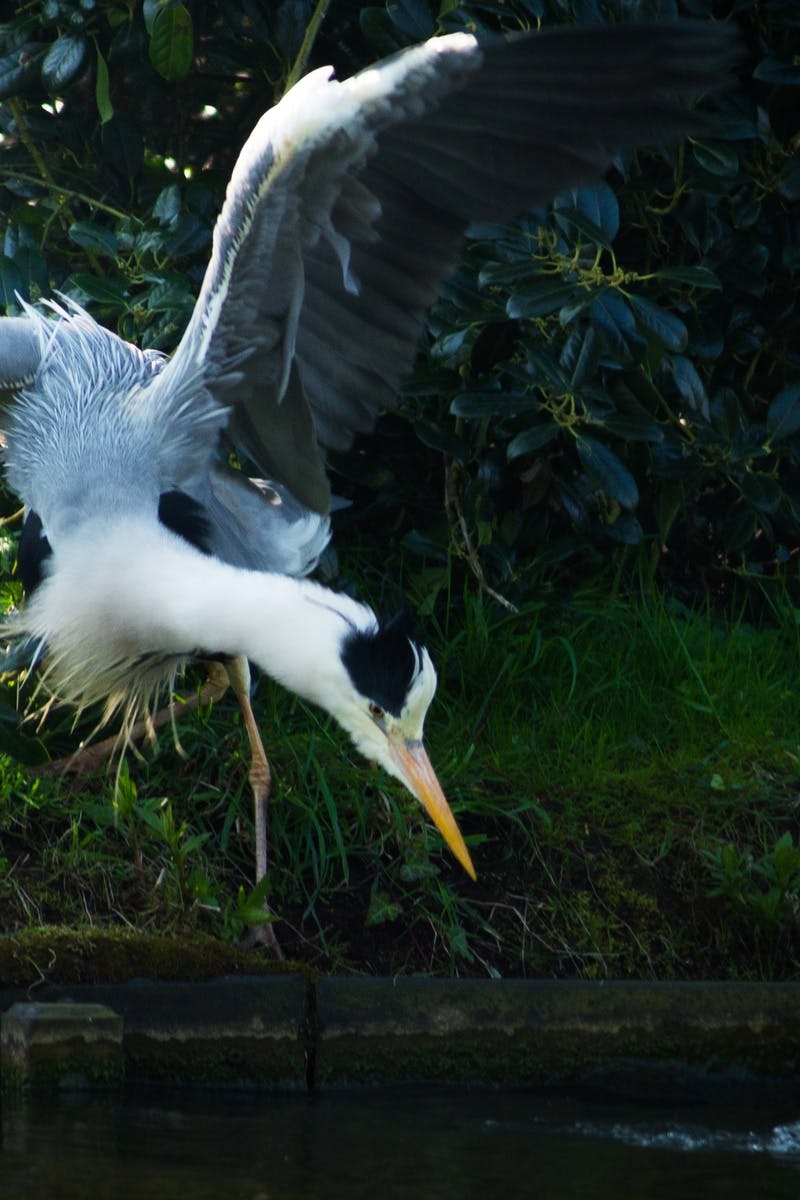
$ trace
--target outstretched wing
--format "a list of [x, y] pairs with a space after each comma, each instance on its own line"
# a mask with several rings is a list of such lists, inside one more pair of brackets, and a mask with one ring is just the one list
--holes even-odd
[[724, 27], [686, 23], [567, 29], [483, 42], [463, 33], [433, 39], [338, 83], [327, 68], [309, 74], [260, 120], [238, 159], [214, 236], [213, 253], [192, 320], [161, 382], [174, 388], [201, 369], [208, 388], [232, 409], [230, 429], [234, 439], [263, 472], [283, 482], [303, 504], [325, 512], [329, 495], [321, 447], [345, 448], [357, 431], [370, 429], [379, 410], [394, 404], [396, 388], [412, 364], [425, 310], [454, 264], [464, 230], [471, 220], [504, 218], [602, 174], [615, 150], [684, 136], [704, 123], [685, 109], [686, 102], [719, 83], [735, 56], [735, 40]]

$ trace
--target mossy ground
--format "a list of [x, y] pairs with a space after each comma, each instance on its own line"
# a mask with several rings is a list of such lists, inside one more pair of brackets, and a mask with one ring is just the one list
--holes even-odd
[[[510, 615], [474, 593], [451, 605], [441, 623], [432, 612], [425, 633], [440, 672], [439, 695], [428, 721], [427, 745], [473, 852], [479, 881], [467, 880], [403, 790], [359, 760], [332, 724], [262, 679], [255, 701], [273, 767], [270, 898], [286, 956], [317, 967], [378, 973], [424, 971], [513, 976], [772, 979], [797, 977], [800, 852], [796, 833], [800, 736], [797, 719], [798, 615], [785, 598], [754, 620], [691, 611], [650, 593], [632, 598], [595, 587]], [[182, 758], [166, 732], [143, 759], [131, 757], [116, 783], [113, 770], [76, 783], [68, 778], [36, 776], [7, 757], [0, 776], [0, 929], [18, 934], [56, 923], [81, 938], [116, 929], [123, 961], [135, 933], [181, 937], [224, 964], [236, 960], [250, 910], [252, 825], [242, 724], [232, 698], [181, 721]], [[44, 733], [18, 741], [22, 753], [66, 754], [85, 731], [51, 718]], [[171, 971], [170, 953], [151, 964], [154, 974]]]
[[47, 982], [65, 985], [124, 982], [136, 977], [152, 979], [190, 981], [244, 974], [261, 974], [282, 969], [263, 949], [237, 946], [195, 931], [189, 937], [174, 933], [140, 934], [125, 926], [91, 927], [84, 924], [79, 929], [60, 926], [23, 927], [11, 934], [0, 936], [0, 984], [7, 988], [27, 988]]

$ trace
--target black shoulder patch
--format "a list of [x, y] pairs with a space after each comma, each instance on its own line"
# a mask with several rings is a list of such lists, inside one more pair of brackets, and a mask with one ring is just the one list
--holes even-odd
[[22, 582], [26, 595], [30, 595], [42, 580], [44, 574], [43, 565], [52, 552], [52, 548], [43, 530], [42, 522], [38, 514], [31, 510], [25, 518], [17, 549], [17, 572]]
[[211, 526], [203, 506], [189, 495], [177, 489], [159, 494], [158, 519], [165, 526], [204, 553], [210, 554]]
[[348, 635], [343, 644], [341, 658], [353, 684], [360, 694], [366, 697], [394, 716], [400, 716], [409, 688], [420, 663], [420, 655], [410, 637], [405, 618], [399, 615], [371, 631], [355, 631]]

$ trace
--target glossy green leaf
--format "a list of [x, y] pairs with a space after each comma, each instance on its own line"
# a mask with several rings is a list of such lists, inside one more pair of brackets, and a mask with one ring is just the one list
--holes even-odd
[[764, 444], [767, 437], [765, 425], [756, 423], [752, 425], [743, 425], [736, 433], [731, 441], [729, 450], [731, 459], [734, 463], [747, 462], [758, 457], [764, 453]]
[[185, 5], [179, 3], [167, 8], [162, 8], [156, 15], [151, 27], [149, 51], [150, 62], [159, 75], [169, 82], [176, 82], [184, 78], [191, 68], [194, 56], [194, 37], [192, 17]]
[[576, 244], [600, 247], [610, 252], [612, 248], [612, 244], [597, 225], [577, 209], [571, 207], [564, 210], [554, 212], [557, 224], [563, 229], [570, 244]]
[[23, 287], [23, 281], [22, 276], [14, 260], [5, 255], [0, 255], [0, 303], [5, 308], [16, 304], [16, 293], [21, 291]]
[[[307, 28], [312, 8], [309, 0], [284, 0], [278, 5], [249, 7], [247, 13], [253, 32], [254, 40], [263, 41], [273, 36], [277, 48], [284, 61], [293, 61], [300, 51]], [[270, 15], [264, 10], [268, 8], [276, 8], [274, 30], [271, 27]]]
[[41, 68], [42, 82], [51, 93], [58, 92], [69, 84], [80, 74], [87, 60], [89, 45], [88, 39], [82, 36], [63, 35], [54, 42], [45, 56]]
[[757, 225], [762, 212], [762, 203], [758, 197], [750, 194], [741, 194], [733, 199], [732, 212], [734, 224], [737, 229], [749, 229]]
[[576, 442], [578, 455], [585, 470], [599, 485], [608, 496], [616, 500], [623, 508], [634, 509], [638, 503], [639, 496], [637, 484], [629, 470], [609, 447], [593, 438], [581, 437]]
[[68, 235], [75, 244], [87, 249], [106, 254], [113, 257], [118, 253], [118, 243], [115, 235], [112, 231], [88, 221], [75, 222], [69, 227]]
[[14, 264], [18, 269], [22, 279], [21, 292], [26, 299], [30, 299], [37, 293], [46, 294], [50, 291], [47, 261], [41, 251], [35, 247], [27, 246], [20, 247], [14, 257]]
[[547, 277], [541, 279], [533, 284], [515, 291], [506, 304], [507, 315], [512, 319], [540, 317], [555, 311], [572, 299], [575, 293], [575, 286], [560, 279]]
[[450, 457], [462, 462], [466, 462], [470, 456], [470, 448], [467, 442], [455, 435], [451, 430], [428, 421], [416, 421], [415, 426], [417, 434], [422, 442], [430, 448], [444, 453]]
[[485, 265], [479, 272], [478, 279], [481, 287], [496, 286], [513, 288], [513, 285], [520, 283], [530, 283], [532, 279], [541, 275], [541, 268], [527, 254], [522, 261], [512, 262], [492, 262]]
[[439, 359], [449, 359], [463, 355], [467, 351], [466, 342], [472, 331], [469, 325], [447, 333], [432, 343], [431, 351], [432, 356]]
[[148, 294], [146, 302], [147, 308], [151, 311], [169, 311], [182, 308], [191, 310], [195, 303], [195, 297], [184, 282], [180, 280], [167, 280], [153, 287]]
[[551, 354], [537, 348], [531, 348], [527, 355], [526, 370], [531, 382], [542, 384], [547, 382], [562, 390], [566, 390], [568, 386], [568, 376], [560, 364], [554, 360]]
[[781, 501], [782, 493], [780, 486], [775, 479], [762, 473], [752, 472], [747, 472], [738, 479], [740, 490], [750, 504], [760, 512], [769, 514], [776, 511]]
[[679, 392], [692, 408], [704, 415], [708, 416], [708, 399], [704, 385], [693, 363], [686, 357], [676, 354], [671, 361], [671, 371]]
[[478, 419], [495, 416], [511, 416], [528, 411], [532, 411], [540, 407], [539, 402], [532, 393], [511, 393], [499, 392], [463, 392], [456, 395], [450, 405], [450, 413], [455, 416], [473, 419]]
[[609, 291], [604, 293], [592, 301], [590, 308], [592, 320], [603, 333], [610, 349], [624, 359], [628, 358], [637, 343], [643, 344], [641, 337], [637, 332], [635, 319], [631, 310], [621, 296]]
[[778, 55], [768, 54], [758, 63], [753, 72], [753, 77], [766, 82], [787, 86], [800, 86], [800, 65]]
[[554, 422], [549, 421], [536, 425], [516, 435], [509, 443], [506, 451], [507, 459], [510, 461], [524, 454], [531, 453], [542, 448], [557, 437], [559, 433], [559, 426]]
[[171, 226], [180, 214], [181, 204], [181, 192], [177, 184], [171, 184], [164, 188], [159, 194], [153, 207], [153, 216], [164, 226]]
[[393, 23], [400, 29], [410, 42], [420, 42], [429, 38], [435, 33], [435, 23], [427, 6], [422, 0], [391, 0], [387, 5], [388, 13]]
[[692, 143], [692, 152], [697, 163], [704, 169], [715, 175], [725, 178], [734, 178], [738, 172], [739, 162], [738, 152], [732, 144], [721, 142], [696, 142]]
[[628, 301], [640, 324], [651, 333], [670, 351], [681, 352], [686, 348], [688, 340], [688, 332], [683, 322], [677, 317], [642, 296], [628, 295]]
[[95, 95], [99, 115], [103, 124], [112, 119], [114, 111], [110, 96], [110, 88], [108, 67], [98, 44], [96, 48], [96, 74]]
[[672, 266], [666, 266], [659, 269], [655, 274], [655, 278], [666, 281], [670, 281], [704, 289], [719, 290], [722, 286], [720, 281], [713, 271], [703, 266], [690, 267]]
[[176, 0], [143, 0], [142, 7], [142, 13], [146, 30], [148, 34], [152, 33], [153, 25], [159, 13], [172, 5]]
[[570, 386], [575, 390], [593, 375], [600, 357], [601, 347], [595, 330], [591, 325], [583, 329], [575, 329], [570, 333], [561, 355], [560, 363], [563, 368], [570, 373]]
[[744, 416], [738, 395], [732, 388], [723, 388], [714, 396], [710, 406], [710, 418], [713, 425], [728, 441], [732, 441], [741, 429]]
[[84, 272], [73, 274], [70, 278], [72, 285], [81, 291], [85, 297], [98, 303], [117, 308], [127, 308], [128, 304], [125, 281], [121, 279], [115, 279], [107, 277], [100, 277]]
[[615, 413], [603, 419], [602, 425], [604, 429], [610, 433], [625, 440], [652, 443], [660, 443], [664, 436], [663, 429], [649, 414]]
[[374, 57], [383, 57], [396, 53], [404, 47], [404, 39], [397, 27], [385, 9], [377, 6], [369, 6], [360, 8], [359, 15], [359, 24], [361, 32]]
[[44, 54], [40, 44], [33, 42], [23, 45], [0, 57], [0, 100], [19, 93], [39, 75]]
[[554, 200], [553, 210], [560, 223], [565, 222], [585, 233], [595, 242], [609, 248], [618, 233], [620, 220], [618, 202], [615, 194], [608, 184], [602, 181], [596, 184], [562, 194]]
[[789, 384], [780, 390], [771, 402], [767, 414], [766, 421], [767, 429], [770, 440], [775, 440], [790, 437], [800, 429], [800, 381]]
[[171, 257], [182, 255], [191, 255], [204, 248], [210, 243], [211, 232], [206, 223], [198, 218], [193, 212], [183, 212], [171, 226], [165, 245]]
[[101, 127], [101, 142], [105, 159], [118, 173], [126, 181], [136, 177], [143, 163], [144, 151], [141, 133], [138, 127], [127, 113], [116, 112], [112, 118]]

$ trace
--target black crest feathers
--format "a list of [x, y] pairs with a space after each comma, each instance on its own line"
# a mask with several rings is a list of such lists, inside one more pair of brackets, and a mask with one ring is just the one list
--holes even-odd
[[393, 715], [399, 716], [404, 705], [409, 689], [421, 666], [421, 652], [410, 634], [408, 621], [405, 613], [400, 613], [371, 631], [354, 631], [347, 636], [342, 647], [342, 660], [353, 684], [359, 693]]

